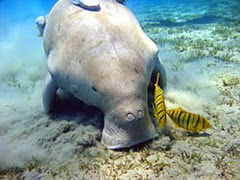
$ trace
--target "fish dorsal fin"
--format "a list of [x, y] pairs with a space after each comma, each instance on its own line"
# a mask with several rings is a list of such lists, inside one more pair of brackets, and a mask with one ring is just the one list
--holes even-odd
[[180, 108], [176, 108], [178, 109], [176, 110], [185, 111], [182, 107], [178, 107]]
[[99, 11], [100, 9], [100, 4], [99, 0], [71, 0], [71, 3], [82, 8], [86, 10], [95, 11]]
[[178, 126], [173, 120], [174, 127], [176, 128], [180, 128], [179, 124]]
[[156, 80], [155, 86], [158, 86], [160, 74], [158, 71], [157, 75], [157, 79]]

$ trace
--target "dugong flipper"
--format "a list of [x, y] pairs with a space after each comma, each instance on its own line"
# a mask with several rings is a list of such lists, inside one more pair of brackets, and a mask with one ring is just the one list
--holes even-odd
[[48, 73], [46, 79], [44, 92], [43, 90], [43, 105], [44, 111], [45, 113], [49, 113], [53, 108], [54, 101], [56, 93], [59, 87], [58, 86], [54, 81], [50, 73]]
[[160, 73], [160, 85], [163, 89], [166, 84], [166, 76], [164, 68], [158, 58], [158, 49], [155, 43], [146, 36], [133, 14], [123, 5], [114, 0], [99, 0], [101, 8], [97, 11], [87, 10], [71, 3], [71, 0], [59, 0], [53, 8], [48, 16], [47, 22], [44, 30], [43, 39], [44, 48], [45, 52], [48, 57], [47, 61], [49, 74], [43, 96], [43, 105], [46, 112], [50, 112], [54, 107], [52, 106], [55, 94], [58, 88], [64, 89], [69, 92], [77, 98], [89, 105], [98, 107], [104, 114], [104, 128], [102, 134], [102, 141], [108, 148], [113, 149], [129, 147], [139, 143], [144, 142], [153, 138], [157, 135], [155, 128], [150, 118], [148, 107], [148, 86], [150, 86], [150, 82], [159, 71]]

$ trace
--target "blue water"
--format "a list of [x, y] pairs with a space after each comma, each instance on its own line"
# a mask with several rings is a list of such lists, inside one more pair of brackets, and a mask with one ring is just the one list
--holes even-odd
[[[167, 105], [180, 105], [213, 118], [217, 117], [222, 118], [215, 123], [212, 135], [222, 137], [216, 132], [223, 132], [222, 120], [231, 127], [236, 123], [231, 124], [231, 119], [240, 120], [230, 113], [235, 112], [235, 107], [239, 107], [239, 86], [238, 81], [239, 77], [240, 51], [240, 0], [234, 0], [137, 0], [127, 0], [125, 4], [132, 11], [139, 21], [141, 26], [146, 33], [159, 47], [159, 56], [162, 60], [168, 76], [168, 93], [166, 97]], [[21, 167], [32, 158], [32, 154], [37, 148], [36, 144], [40, 146], [40, 151], [52, 152], [51, 156], [64, 156], [66, 152], [73, 152], [80, 147], [74, 145], [74, 131], [79, 125], [67, 124], [65, 117], [58, 122], [47, 118], [43, 112], [41, 102], [43, 85], [47, 68], [46, 57], [43, 51], [42, 38], [38, 36], [38, 31], [35, 24], [35, 17], [47, 15], [57, 0], [0, 0], [0, 170], [3, 162], [11, 167]], [[56, 144], [48, 142], [57, 130], [63, 130], [66, 124], [66, 129], [71, 129], [72, 137], [67, 137], [66, 133], [62, 133], [63, 138]], [[10, 153], [2, 150], [2, 139], [13, 146]], [[219, 102], [223, 95], [226, 100], [223, 104], [234, 109], [225, 112]], [[90, 136], [99, 141], [99, 132]], [[88, 133], [93, 130], [90, 128], [89, 132], [78, 130], [83, 134], [87, 134], [85, 138], [88, 139]], [[70, 160], [75, 154], [68, 153], [65, 158]], [[215, 78], [218, 72], [225, 80]], [[229, 128], [230, 138], [236, 132]], [[68, 150], [64, 138], [71, 144]], [[214, 157], [214, 151], [210, 152], [206, 151], [210, 156]], [[28, 150], [29, 146], [33, 146], [35, 148]], [[8, 158], [12, 161], [8, 165]], [[224, 76], [227, 71], [229, 76]], [[48, 156], [45, 161], [50, 161]], [[217, 84], [212, 83], [216, 79]], [[90, 143], [89, 147], [95, 146]], [[222, 94], [216, 89], [219, 88]], [[233, 78], [233, 82], [228, 79]], [[220, 109], [215, 110], [215, 106]], [[192, 146], [196, 149], [200, 148]]]
[[[150, 17], [143, 20], [149, 22], [153, 22], [156, 26], [160, 26], [173, 27], [186, 25], [197, 24], [210, 24], [222, 20], [227, 22], [231, 22], [235, 21], [237, 17], [233, 16], [238, 15], [240, 2], [235, 0], [235, 4], [231, 5], [229, 1], [212, 1], [207, 2], [204, 0], [199, 0], [195, 1], [189, 0], [155, 0], [150, 2], [147, 0], [140, 0], [142, 1], [134, 0], [130, 0], [125, 3], [135, 14], [139, 18], [140, 22], [143, 21], [142, 15], [150, 15], [155, 17], [154, 20]], [[33, 19], [40, 15], [48, 14], [54, 4], [55, 4], [56, 0], [47, 0], [49, 1], [39, 0], [34, 1], [28, 0], [18, 0], [14, 1], [0, 0], [0, 21], [1, 25], [0, 34], [0, 38], [3, 37], [12, 23], [17, 23], [23, 21], [27, 19]], [[198, 14], [199, 7], [203, 7], [206, 12], [202, 15], [194, 19], [189, 20], [184, 22], [174, 22], [170, 20], [166, 20], [161, 18], [166, 12], [162, 11], [157, 11], [164, 6], [167, 9], [176, 8], [184, 9], [185, 14], [190, 12]], [[231, 13], [232, 11], [232, 18], [230, 15], [228, 18], [224, 17], [224, 11], [222, 15], [220, 14], [213, 14], [215, 13], [208, 14], [208, 11], [215, 12], [213, 11], [219, 12], [218, 8], [225, 3], [227, 6], [229, 2], [229, 7], [224, 8], [226, 12]], [[157, 15], [159, 18], [156, 19]], [[233, 0], [230, 2], [234, 2]]]

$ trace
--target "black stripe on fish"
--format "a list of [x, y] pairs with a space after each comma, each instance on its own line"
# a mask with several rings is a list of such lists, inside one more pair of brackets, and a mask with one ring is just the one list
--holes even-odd
[[181, 120], [181, 116], [180, 116], [182, 113], [182, 111], [179, 111], [178, 115], [177, 113], [177, 118], [178, 126]]
[[192, 114], [193, 118], [192, 116], [192, 122], [190, 123], [192, 126], [193, 128], [193, 124], [197, 115], [196, 114]]
[[173, 118], [173, 115], [174, 111], [172, 109], [169, 113], [172, 118]]
[[181, 128], [182, 126], [182, 124], [184, 120], [186, 113], [187, 112], [183, 111], [183, 118], [179, 119], [178, 118], [178, 123]]
[[177, 111], [176, 118], [177, 119], [179, 119], [180, 116], [179, 116], [181, 113], [181, 111]]
[[205, 129], [205, 119], [203, 118], [202, 128]]
[[181, 110], [179, 115], [178, 122], [178, 126], [179, 124], [180, 126], [179, 121], [181, 118], [181, 114], [184, 112], [182, 111]]
[[185, 120], [187, 113], [186, 115], [186, 111], [183, 111], [184, 113], [182, 117], [182, 121], [181, 122], [183, 127], [183, 124]]
[[[191, 116], [194, 114], [191, 113], [188, 119], [187, 124], [187, 129], [188, 129], [190, 118], [191, 120]], [[193, 117], [194, 117], [194, 116], [193, 115]]]
[[162, 95], [160, 92], [155, 98], [156, 99]]
[[188, 112], [186, 112], [187, 116], [186, 119], [184, 122], [184, 128], [187, 129], [188, 126], [185, 126], [186, 124], [187, 123], [185, 123], [186, 120], [188, 125], [189, 121], [190, 113]]
[[164, 98], [161, 94], [158, 98], [155, 98], [155, 102], [162, 101], [164, 100]]
[[161, 120], [165, 114], [163, 112], [163, 115], [158, 119]]
[[197, 126], [199, 122], [200, 118], [199, 114], [198, 117], [195, 127], [195, 131], [197, 128]]
[[174, 110], [173, 117], [173, 118], [177, 119], [176, 116], [177, 112], [178, 113], [177, 109], [175, 112]]
[[157, 102], [156, 107], [158, 107], [162, 102], [163, 104], [164, 100], [159, 100], [161, 101]]
[[156, 87], [156, 94], [159, 94], [160, 93], [161, 95], [162, 91], [159, 87]]
[[164, 109], [161, 109], [157, 114], [157, 117], [162, 111], [163, 113]]

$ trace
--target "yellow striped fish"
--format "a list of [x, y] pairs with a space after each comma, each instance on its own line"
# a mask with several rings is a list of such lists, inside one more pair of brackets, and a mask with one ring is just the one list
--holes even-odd
[[168, 110], [167, 109], [167, 113], [174, 123], [176, 127], [183, 128], [183, 129], [195, 132], [204, 130], [212, 126], [210, 124], [208, 120], [208, 119], [200, 115], [199, 115], [189, 112], [186, 111], [180, 107], [179, 108]]
[[159, 78], [160, 74], [158, 72], [157, 77], [157, 79], [155, 84], [154, 85], [155, 87], [154, 98], [153, 111], [154, 115], [158, 121], [159, 124], [161, 128], [165, 128], [166, 126], [166, 108], [164, 100], [163, 91], [159, 86], [158, 84], [159, 82]]

